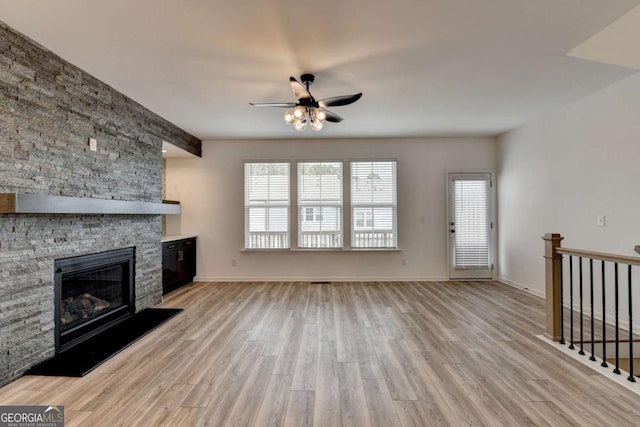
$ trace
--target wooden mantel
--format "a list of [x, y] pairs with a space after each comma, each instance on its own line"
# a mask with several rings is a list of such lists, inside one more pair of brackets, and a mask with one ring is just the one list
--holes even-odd
[[180, 204], [173, 202], [166, 203], [154, 202], [129, 201], [80, 197], [57, 196], [15, 193], [0, 193], [0, 214], [147, 214], [152, 215], [159, 214], [180, 214]]

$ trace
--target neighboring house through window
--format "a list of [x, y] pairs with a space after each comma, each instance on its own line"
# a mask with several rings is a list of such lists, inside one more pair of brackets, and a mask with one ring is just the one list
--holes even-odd
[[300, 213], [298, 217], [298, 248], [343, 248], [343, 229], [342, 225], [343, 207], [342, 189], [343, 185], [343, 162], [324, 162], [301, 162], [297, 163], [298, 175], [298, 208]]
[[350, 164], [351, 175], [351, 216], [352, 220], [351, 241], [351, 248], [397, 248], [397, 168], [396, 161], [357, 161]]

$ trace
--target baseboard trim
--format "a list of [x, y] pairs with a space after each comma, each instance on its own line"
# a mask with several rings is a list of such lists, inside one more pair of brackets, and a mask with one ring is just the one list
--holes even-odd
[[401, 282], [424, 281], [434, 282], [449, 281], [447, 277], [436, 276], [428, 277], [414, 277], [410, 276], [392, 277], [330, 277], [324, 276], [320, 277], [314, 276], [297, 276], [275, 277], [200, 277], [196, 276], [193, 281], [200, 282], [302, 282], [317, 281], [340, 282]]
[[545, 298], [545, 293], [535, 289], [531, 289], [531, 288], [527, 286], [507, 279], [499, 276], [496, 280], [504, 284], [514, 288], [518, 289], [527, 293], [543, 299]]

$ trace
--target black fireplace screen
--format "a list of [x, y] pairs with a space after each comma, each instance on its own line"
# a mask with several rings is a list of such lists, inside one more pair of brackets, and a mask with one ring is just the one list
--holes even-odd
[[123, 299], [124, 269], [127, 265], [119, 264], [85, 272], [75, 272], [63, 275], [61, 290], [60, 315], [60, 325], [62, 333], [84, 322], [90, 321], [95, 318], [105, 314], [123, 305]]
[[60, 352], [89, 338], [135, 313], [134, 300], [134, 272], [135, 248], [127, 248], [117, 250], [58, 260], [55, 261], [56, 351]]

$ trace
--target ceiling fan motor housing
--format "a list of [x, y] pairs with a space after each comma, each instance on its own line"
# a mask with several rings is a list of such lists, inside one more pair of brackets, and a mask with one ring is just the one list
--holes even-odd
[[303, 83], [307, 83], [309, 84], [313, 83], [315, 78], [313, 74], [312, 74], [304, 73], [306, 74], [302, 74], [300, 78]]

